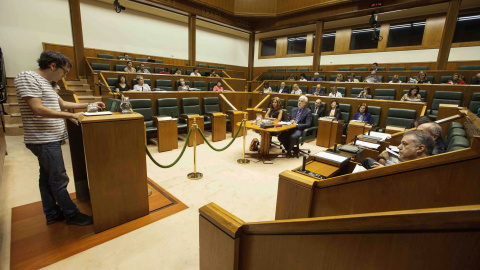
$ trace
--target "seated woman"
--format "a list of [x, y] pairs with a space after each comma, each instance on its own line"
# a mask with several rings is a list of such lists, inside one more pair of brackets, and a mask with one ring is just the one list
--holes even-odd
[[290, 81], [295, 81], [296, 80], [294, 75], [292, 73], [287, 80]]
[[127, 61], [127, 67], [124, 68], [124, 72], [131, 73], [136, 73], [136, 69], [133, 66], [133, 65], [132, 61], [128, 60], [130, 61]]
[[179, 91], [187, 91], [191, 88], [189, 86], [185, 84], [185, 81], [182, 77], [179, 82], [179, 85], [177, 89]]
[[122, 74], [118, 76], [118, 82], [116, 86], [115, 87], [115, 92], [119, 95], [121, 95], [121, 93], [119, 92], [128, 91], [131, 89], [127, 83], [126, 82], [126, 76]]
[[139, 75], [136, 78], [137, 84], [133, 86], [133, 91], [151, 91], [151, 89], [149, 85], [144, 83], [144, 79], [143, 76]]
[[329, 93], [329, 97], [342, 97], [342, 94], [341, 93], [337, 91], [337, 87], [335, 86], [334, 85], [331, 89], [331, 92]]
[[210, 75], [210, 77], [221, 77], [217, 74], [216, 74], [215, 70], [211, 70]]
[[427, 75], [424, 71], [420, 71], [418, 77], [417, 83], [420, 84], [431, 84], [431, 82], [427, 79]]
[[372, 117], [370, 113], [368, 113], [368, 107], [366, 103], [362, 103], [359, 108], [357, 112], [358, 113], [355, 113], [352, 120], [354, 120], [366, 123], [371, 125], [371, 123]]
[[343, 75], [341, 74], [337, 74], [335, 81], [336, 82], [343, 82], [344, 80]]
[[452, 77], [452, 81], [451, 79], [447, 84], [453, 84], [451, 85], [461, 84], [465, 84], [465, 83], [461, 78], [461, 77], [458, 73], [454, 73]]
[[359, 80], [355, 78], [355, 74], [353, 73], [351, 73], [348, 77], [346, 81], [347, 82], [359, 82]]
[[359, 98], [371, 99], [372, 97], [370, 93], [370, 87], [364, 87], [364, 89], [359, 93], [360, 94], [356, 97]]
[[[164, 70], [159, 72], [159, 74], [170, 74], [168, 67], [165, 67]], [[180, 74], [181, 76], [181, 73]]]
[[222, 84], [220, 80], [216, 83], [218, 84], [213, 87], [213, 91], [222, 92], [224, 91], [224, 87], [223, 89]]
[[302, 95], [300, 94], [302, 94], [302, 90], [300, 89], [299, 88], [298, 84], [294, 84], [292, 87], [292, 90], [290, 94]]
[[391, 81], [388, 82], [390, 83], [401, 83], [403, 82], [399, 79], [399, 75], [395, 75], [393, 76]]
[[269, 82], [264, 82], [264, 84], [263, 93], [267, 93], [272, 92], [272, 90], [270, 86], [269, 87]]
[[327, 112], [325, 116], [328, 117], [333, 117], [336, 121], [341, 120], [341, 111], [339, 107], [339, 104], [337, 100], [333, 100], [331, 103], [331, 107]]
[[201, 76], [201, 74], [199, 72], [198, 68], [194, 68], [193, 72], [189, 75], [192, 76]]
[[421, 102], [421, 96], [419, 93], [419, 87], [417, 86], [412, 86], [410, 90], [406, 94], [402, 96], [401, 101], [417, 102]]
[[299, 81], [307, 81], [306, 77], [305, 79], [305, 74], [301, 74], [300, 77]]
[[273, 118], [278, 121], [281, 121], [283, 114], [283, 107], [281, 101], [279, 97], [274, 97], [271, 103], [271, 105], [267, 112], [265, 116], [265, 118]]
[[177, 69], [174, 75], [182, 75], [182, 73], [180, 69]]

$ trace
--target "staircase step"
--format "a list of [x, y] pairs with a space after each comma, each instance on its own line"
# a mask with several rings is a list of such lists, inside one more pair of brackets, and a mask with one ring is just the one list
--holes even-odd
[[75, 90], [75, 91], [77, 95], [77, 97], [80, 96], [93, 96], [93, 91], [89, 90], [91, 89], [85, 90], [86, 89], [83, 89], [79, 90]]
[[87, 84], [88, 86], [88, 82], [87, 79], [81, 79], [79, 80], [70, 80], [66, 81], [66, 83], [68, 86], [75, 85], [82, 85]]
[[20, 113], [12, 113], [14, 114], [4, 115], [4, 119], [6, 126], [7, 124], [12, 125], [22, 125], [22, 119]]
[[102, 101], [100, 96], [96, 97], [98, 96], [77, 96], [79, 103], [90, 103], [95, 102]]
[[5, 134], [9, 136], [14, 136], [23, 135], [24, 133], [23, 125], [13, 124], [5, 124]]
[[82, 90], [90, 90], [90, 86], [88, 84], [76, 85], [70, 85], [66, 84], [68, 85], [68, 89], [73, 91]]
[[7, 90], [7, 94], [16, 94], [16, 87], [13, 85], [7, 85], [6, 90]]
[[5, 112], [9, 114], [16, 113], [20, 113], [19, 104], [17, 103], [5, 103], [4, 106]]

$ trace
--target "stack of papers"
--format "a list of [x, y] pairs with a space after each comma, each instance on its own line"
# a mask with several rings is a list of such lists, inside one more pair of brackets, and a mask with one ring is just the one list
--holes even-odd
[[379, 148], [380, 146], [380, 144], [371, 143], [359, 140], [357, 140], [355, 145], [364, 147], [366, 148], [375, 149], [375, 150]]
[[384, 140], [389, 139], [391, 138], [391, 134], [382, 133], [378, 132], [372, 132], [374, 131], [370, 132], [370, 136], [372, 136], [376, 137], [381, 138], [381, 141], [386, 141]]
[[398, 147], [394, 146], [391, 146], [390, 144], [389, 149], [397, 153], [399, 153], [399, 151]]
[[291, 122], [282, 121], [277, 124], [284, 125], [288, 126], [292, 124]]
[[325, 159], [334, 161], [338, 163], [342, 163], [349, 159], [350, 159], [350, 157], [342, 156], [334, 154], [332, 154], [328, 152], [320, 152], [314, 155], [316, 156], [316, 157]]
[[110, 115], [113, 113], [109, 111], [103, 111], [101, 112], [85, 112], [84, 115], [89, 116], [93, 116], [106, 115]]

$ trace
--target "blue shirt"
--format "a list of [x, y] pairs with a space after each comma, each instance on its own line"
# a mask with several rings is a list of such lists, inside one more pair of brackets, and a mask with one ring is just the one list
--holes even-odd
[[298, 123], [300, 120], [301, 114], [302, 116], [303, 109], [304, 108], [300, 109], [297, 111], [297, 114], [295, 118], [295, 123]]

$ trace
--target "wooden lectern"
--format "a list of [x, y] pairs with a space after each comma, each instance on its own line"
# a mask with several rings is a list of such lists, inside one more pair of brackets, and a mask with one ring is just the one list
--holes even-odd
[[80, 116], [78, 120], [67, 120], [67, 125], [76, 192], [76, 198], [90, 198], [93, 215], [95, 234], [146, 215], [149, 211], [145, 150], [144, 118], [141, 114], [135, 113], [129, 114], [113, 113], [112, 115], [92, 116]]
[[[226, 112], [230, 119], [230, 127], [232, 135], [233, 138], [238, 129], [238, 127], [237, 123], [242, 121], [246, 113], [247, 112], [230, 110]], [[242, 128], [239, 133], [238, 136], [239, 137], [243, 136], [243, 128]]]
[[[181, 117], [185, 119], [187, 119], [187, 132], [189, 131], [194, 123], [194, 118], [198, 128], [198, 129], [204, 132], [204, 117], [197, 114], [191, 115], [186, 115], [182, 114]], [[201, 136], [199, 131], [197, 131], [196, 140], [196, 144], [199, 145], [204, 143], [204, 140]], [[194, 132], [192, 132], [189, 139], [188, 144], [189, 148], [190, 147], [194, 145]]]
[[332, 146], [336, 143], [341, 145], [344, 124], [344, 120], [336, 121], [330, 118], [319, 118], [317, 136], [316, 145], [328, 148]]
[[362, 135], [366, 133], [373, 128], [372, 127], [372, 126], [362, 122], [353, 122], [353, 121], [349, 123], [347, 136], [346, 140], [346, 144], [353, 142], [356, 135], [358, 136]]
[[152, 120], [156, 123], [157, 127], [158, 151], [160, 152], [173, 150], [178, 148], [178, 139], [177, 118], [156, 117], [152, 117]]
[[211, 117], [212, 125], [212, 141], [214, 142], [224, 140], [226, 139], [226, 114], [220, 113], [222, 112], [219, 112], [215, 113], [208, 113], [207, 115]]

